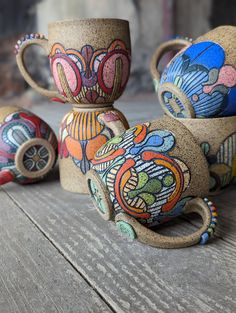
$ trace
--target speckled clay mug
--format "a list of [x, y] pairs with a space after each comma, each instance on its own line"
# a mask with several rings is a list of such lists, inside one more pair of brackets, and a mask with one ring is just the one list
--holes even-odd
[[[129, 77], [131, 52], [130, 43], [129, 21], [118, 19], [73, 19], [50, 23], [48, 27], [48, 40], [43, 35], [37, 34], [27, 35], [18, 41], [16, 47], [16, 57], [17, 63], [22, 75], [32, 88], [36, 89], [40, 93], [54, 100], [76, 104], [82, 107], [89, 107], [110, 105], [121, 96]], [[33, 80], [25, 66], [24, 59], [25, 50], [31, 45], [37, 45], [42, 47], [46, 52], [49, 58], [53, 78], [58, 91], [50, 91], [41, 87]]]
[[[79, 20], [71, 20], [59, 21], [49, 24], [48, 40], [42, 35], [37, 34], [28, 35], [18, 42], [16, 48], [16, 58], [19, 69], [27, 82], [40, 93], [56, 101], [69, 102], [73, 105], [73, 109], [62, 119], [59, 137], [59, 160], [60, 180], [63, 188], [71, 192], [88, 193], [84, 176], [90, 168], [90, 162], [98, 148], [116, 134], [116, 129], [128, 129], [128, 123], [122, 113], [113, 107], [113, 102], [119, 98], [123, 92], [129, 77], [131, 57], [129, 22], [121, 19], [85, 19]], [[49, 56], [51, 71], [58, 91], [50, 91], [40, 87], [33, 81], [24, 64], [24, 52], [30, 46], [36, 44], [44, 48]]]
[[236, 115], [231, 117], [200, 119], [178, 119], [181, 123], [189, 129], [201, 147], [208, 161], [210, 174], [210, 191], [214, 192], [228, 185], [233, 180], [236, 175]]
[[[159, 46], [153, 55], [150, 68], [156, 91], [161, 105], [167, 114], [177, 117], [187, 118], [216, 117], [220, 117], [236, 115], [236, 60], [235, 56], [236, 46], [236, 27], [232, 26], [221, 26], [209, 32], [195, 40], [193, 44], [186, 40], [178, 39], [168, 41]], [[161, 75], [157, 68], [160, 60], [164, 53], [174, 49], [181, 49], [166, 67]]]
[[[135, 126], [122, 134], [113, 138], [99, 149], [92, 161], [93, 167], [87, 174], [87, 180], [90, 193], [98, 211], [105, 220], [114, 220], [118, 228], [127, 235], [149, 245], [166, 248], [173, 248], [189, 246], [198, 243], [205, 243], [213, 233], [216, 223], [216, 209], [206, 198], [202, 199], [209, 192], [209, 176], [208, 165], [201, 149], [190, 132], [177, 120], [166, 116], [153, 122]], [[201, 215], [203, 222], [203, 226], [193, 234], [180, 237], [163, 236], [149, 228], [167, 221], [181, 214], [195, 212]]]
[[56, 162], [57, 158], [57, 139], [54, 133], [48, 124], [47, 124], [37, 116], [28, 111], [18, 107], [0, 107], [0, 185], [13, 181], [22, 184], [31, 183], [42, 179], [52, 169]]

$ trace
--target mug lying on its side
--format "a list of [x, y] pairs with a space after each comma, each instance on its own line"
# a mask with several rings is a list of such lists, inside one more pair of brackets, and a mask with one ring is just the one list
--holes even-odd
[[[140, 241], [157, 247], [168, 248], [186, 247], [198, 243], [205, 243], [213, 233], [216, 225], [216, 209], [206, 198], [202, 199], [209, 191], [209, 171], [205, 156], [191, 133], [177, 120], [166, 116], [150, 123], [138, 125], [115, 137], [100, 148], [92, 161], [93, 167], [87, 174], [87, 180], [90, 193], [98, 211], [104, 219], [115, 221], [118, 228], [132, 238], [136, 237]], [[191, 235], [178, 237], [163, 236], [148, 228], [167, 221], [181, 214], [195, 212], [201, 215], [203, 222], [202, 227]]]
[[[213, 30], [198, 38], [192, 43], [186, 40], [180, 39], [171, 40], [164, 43], [159, 46], [153, 55], [150, 67], [151, 73], [157, 94], [161, 105], [166, 113], [175, 117], [190, 118], [199, 118], [220, 117], [236, 115], [236, 60], [235, 56], [236, 44], [236, 27], [232, 26], [222, 26]], [[169, 63], [161, 74], [157, 68], [162, 56], [168, 51], [177, 49], [181, 49]]]
[[22, 184], [32, 183], [41, 179], [52, 169], [56, 162], [57, 158], [57, 138], [50, 126], [43, 121], [39, 117], [28, 111], [18, 107], [9, 107], [0, 107], [0, 185], [13, 181]]

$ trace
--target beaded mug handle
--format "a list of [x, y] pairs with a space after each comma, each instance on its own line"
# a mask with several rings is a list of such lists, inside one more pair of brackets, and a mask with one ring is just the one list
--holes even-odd
[[62, 102], [66, 102], [67, 100], [66, 98], [59, 94], [59, 92], [55, 90], [49, 90], [38, 85], [38, 84], [31, 76], [26, 67], [24, 60], [24, 54], [27, 48], [33, 45], [38, 45], [43, 48], [46, 52], [48, 55], [48, 39], [46, 39], [44, 35], [38, 34], [29, 34], [31, 35], [26, 35], [19, 40], [18, 40], [16, 45], [15, 46], [15, 51], [17, 64], [20, 71], [22, 75], [28, 84], [42, 95], [50, 98], [50, 99]]
[[157, 48], [152, 57], [150, 65], [150, 69], [151, 75], [153, 79], [155, 89], [156, 93], [160, 82], [160, 79], [161, 75], [157, 68], [160, 61], [163, 55], [168, 52], [172, 50], [178, 50], [182, 48], [190, 46], [192, 44], [189, 40], [185, 39], [174, 39], [163, 43]]
[[202, 199], [200, 198], [196, 198], [189, 201], [185, 206], [183, 213], [187, 214], [191, 213], [195, 213], [199, 214], [202, 218], [203, 224], [198, 230], [193, 233], [189, 235], [181, 236], [168, 236], [162, 235], [144, 226], [134, 218], [129, 215], [125, 213], [120, 213], [116, 215], [115, 220], [117, 228], [123, 233], [127, 236], [133, 239], [137, 238], [140, 242], [156, 247], [163, 248], [181, 248], [191, 246], [198, 243], [204, 245], [214, 233], [217, 222], [217, 214], [215, 206], [206, 198]]

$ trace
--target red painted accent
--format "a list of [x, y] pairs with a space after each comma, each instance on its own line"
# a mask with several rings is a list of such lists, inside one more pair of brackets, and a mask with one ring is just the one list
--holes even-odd
[[32, 115], [27, 115], [29, 114], [25, 112], [21, 112], [20, 111], [19, 116], [22, 118], [26, 120], [31, 122], [34, 126], [36, 130], [36, 138], [42, 138], [41, 129], [40, 129], [42, 121], [38, 116]]
[[113, 160], [117, 157], [122, 155], [126, 152], [125, 151], [123, 148], [119, 148], [121, 149], [116, 150], [110, 155], [104, 158], [100, 159], [96, 158], [91, 161], [92, 163], [92, 164], [96, 165], [99, 164]]
[[55, 97], [50, 99], [52, 100], [51, 101], [63, 103], [63, 104], [66, 103], [66, 102], [59, 98]]
[[145, 125], [141, 125], [138, 127], [142, 127], [141, 131], [140, 132], [134, 140], [135, 143], [139, 143], [143, 141], [146, 137], [147, 133], [147, 126]]
[[0, 171], [0, 185], [3, 185], [10, 182], [14, 181], [14, 175], [8, 170], [4, 170]]
[[15, 156], [15, 154], [11, 154], [6, 151], [2, 150], [0, 150], [0, 156], [2, 156], [12, 160], [14, 160]]
[[[75, 90], [73, 91], [71, 90], [72, 93], [75, 98], [80, 92], [82, 86], [82, 82], [81, 75], [79, 69], [75, 63], [75, 62], [72, 61], [67, 55], [63, 54], [57, 54], [52, 58], [51, 59], [51, 72], [53, 73], [52, 67], [54, 62], [58, 62], [60, 60], [58, 59], [63, 59], [67, 62], [68, 62], [74, 72], [77, 79], [77, 86]], [[65, 71], [65, 75], [67, 79], [67, 74]], [[64, 96], [66, 96], [65, 92], [64, 91]], [[56, 85], [56, 82], [54, 78], [55, 83]]]
[[128, 213], [133, 216], [140, 218], [148, 219], [150, 217], [150, 213], [144, 213], [146, 212], [140, 213], [136, 212], [132, 210], [132, 207], [131, 207], [127, 204], [123, 198], [122, 192], [121, 181], [123, 176], [129, 169], [135, 165], [135, 161], [132, 159], [127, 159], [118, 172], [116, 177], [115, 188], [116, 197], [121, 208]]
[[[112, 56], [115, 54], [121, 54], [125, 56], [129, 60], [129, 56], [128, 52], [122, 49], [115, 49], [107, 54], [102, 60], [101, 64], [99, 65], [98, 74], [98, 81], [99, 85], [101, 88], [105, 93], [110, 95], [112, 93], [113, 89], [114, 88], [107, 88], [104, 83], [103, 78], [104, 65], [105, 65], [107, 60]], [[124, 89], [127, 83], [129, 76], [130, 75], [127, 75], [127, 76], [123, 85], [124, 86], [120, 86], [120, 88], [119, 92], [122, 92]], [[129, 74], [130, 68], [130, 63], [129, 61], [129, 67], [128, 72]]]

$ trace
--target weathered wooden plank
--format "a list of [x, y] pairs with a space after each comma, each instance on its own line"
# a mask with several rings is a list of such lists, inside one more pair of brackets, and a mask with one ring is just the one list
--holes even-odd
[[0, 295], [0, 313], [50, 313], [54, 312], [58, 313], [99, 312], [112, 312], [104, 302], [97, 294], [84, 280], [80, 275], [65, 259], [60, 253], [42, 234], [29, 220], [24, 214], [0, 188]]
[[[113, 308], [116, 312], [150, 312], [219, 312], [232, 313], [236, 311], [235, 289], [236, 271], [236, 250], [231, 244], [220, 239], [216, 239], [210, 244], [206, 246], [196, 246], [179, 250], [162, 250], [143, 245], [137, 242], [129, 242], [118, 234], [113, 223], [103, 221], [94, 209], [88, 196], [68, 193], [60, 189], [58, 181], [53, 181], [53, 175], [48, 180], [40, 184], [28, 186], [9, 185], [4, 188], [34, 223], [89, 282]], [[183, 220], [179, 228], [171, 227], [175, 233], [186, 233], [192, 231], [196, 228]]]

